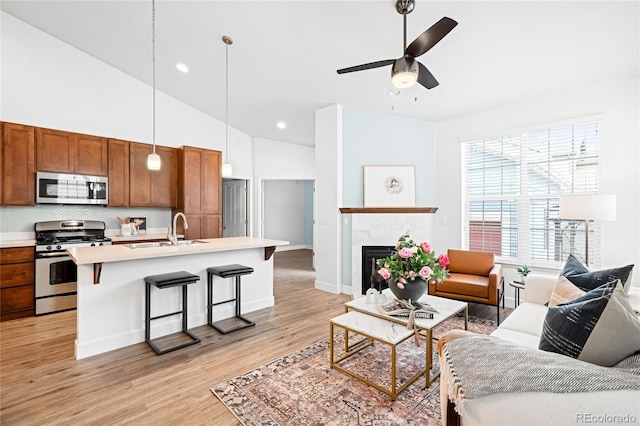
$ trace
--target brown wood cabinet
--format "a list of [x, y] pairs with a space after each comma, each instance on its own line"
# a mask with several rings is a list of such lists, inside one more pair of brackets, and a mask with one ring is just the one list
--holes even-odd
[[178, 232], [184, 232], [186, 239], [211, 238], [221, 237], [222, 199], [221, 152], [194, 147], [184, 146], [178, 149], [178, 201], [177, 208], [173, 210], [174, 214], [179, 211], [185, 213], [189, 224], [189, 230], [178, 229]]
[[104, 138], [51, 129], [36, 128], [36, 152], [37, 156], [36, 167], [38, 171], [108, 176], [108, 141]]
[[108, 207], [129, 207], [129, 200], [130, 170], [129, 166], [130, 162], [130, 146], [129, 142], [115, 139], [108, 139], [108, 162], [109, 194]]
[[0, 321], [26, 317], [35, 315], [35, 300], [34, 267], [35, 247], [21, 247], [19, 248], [6, 248], [0, 249]]
[[35, 205], [35, 127], [3, 122], [1, 126], [0, 163], [0, 201], [3, 206], [16, 206]]
[[147, 167], [147, 157], [152, 151], [152, 145], [130, 142], [129, 183], [129, 206], [134, 207], [175, 207], [177, 203], [177, 153], [175, 148], [156, 146], [156, 153], [160, 155], [162, 164], [160, 171], [150, 171]]

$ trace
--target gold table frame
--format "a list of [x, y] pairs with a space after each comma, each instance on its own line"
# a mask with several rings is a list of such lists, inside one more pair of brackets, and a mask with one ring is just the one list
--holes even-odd
[[[404, 342], [414, 336], [414, 332], [405, 328], [398, 330], [394, 329], [395, 322], [390, 321], [380, 318], [376, 318], [381, 329], [386, 327], [385, 331], [391, 329], [386, 335], [393, 334], [399, 331], [396, 339], [391, 340], [379, 334], [374, 335], [357, 328], [357, 325], [345, 324], [343, 323], [353, 319], [356, 323], [358, 318], [353, 315], [367, 316], [364, 313], [354, 311], [341, 315], [330, 320], [330, 367], [338, 370], [388, 395], [392, 401], [396, 399], [397, 395], [403, 391], [421, 376], [426, 373], [429, 363], [425, 359], [425, 367], [411, 377], [402, 385], [398, 388], [396, 379], [397, 373], [397, 357], [396, 346]], [[375, 341], [389, 346], [391, 350], [391, 388], [387, 389], [380, 385], [371, 381], [365, 377], [351, 371], [338, 364], [365, 349], [372, 346]], [[344, 354], [335, 360], [334, 338], [335, 326], [344, 329]], [[349, 346], [349, 332], [359, 335], [364, 337], [364, 338]], [[426, 350], [424, 355], [429, 357], [430, 351]], [[344, 318], [351, 314], [349, 319]]]
[[[464, 312], [464, 329], [468, 331], [468, 303], [451, 299], [428, 295], [419, 298], [419, 302], [427, 303], [440, 312], [434, 315], [434, 319], [427, 319], [415, 318], [414, 325], [424, 338], [426, 347], [426, 357], [425, 388], [427, 388], [440, 376], [440, 372], [431, 377], [430, 373], [433, 366], [433, 336], [432, 329], [461, 312]], [[404, 317], [386, 315], [381, 312], [376, 304], [366, 304], [364, 296], [345, 303], [345, 312], [355, 311], [407, 326], [408, 319]], [[389, 300], [395, 297], [388, 288], [381, 293]]]

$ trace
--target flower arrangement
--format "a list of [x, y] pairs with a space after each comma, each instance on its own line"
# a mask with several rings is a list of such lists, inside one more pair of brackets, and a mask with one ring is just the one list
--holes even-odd
[[405, 284], [409, 284], [417, 278], [421, 278], [429, 282], [434, 281], [438, 283], [447, 278], [449, 272], [446, 268], [449, 264], [449, 260], [447, 256], [443, 254], [438, 256], [432, 251], [428, 242], [422, 242], [417, 244], [411, 239], [409, 235], [401, 235], [395, 245], [395, 252], [389, 256], [378, 260], [377, 262], [380, 267], [378, 274], [385, 280], [391, 279], [396, 282], [398, 287], [402, 289]]

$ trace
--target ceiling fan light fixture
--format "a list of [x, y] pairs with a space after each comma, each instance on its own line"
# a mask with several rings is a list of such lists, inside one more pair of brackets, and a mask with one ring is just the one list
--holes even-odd
[[392, 77], [392, 82], [393, 86], [399, 89], [403, 89], [411, 87], [417, 82], [417, 72], [412, 72], [408, 71], [406, 72], [395, 73]]
[[418, 76], [418, 63], [414, 60], [409, 61], [405, 58], [401, 58], [396, 60], [392, 68], [392, 85], [399, 89], [403, 89], [411, 87], [417, 82]]

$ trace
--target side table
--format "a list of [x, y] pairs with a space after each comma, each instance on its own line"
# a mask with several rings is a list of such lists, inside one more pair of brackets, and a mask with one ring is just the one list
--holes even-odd
[[518, 307], [520, 303], [520, 290], [524, 289], [525, 287], [525, 283], [521, 281], [515, 280], [509, 282], [509, 285], [515, 289], [514, 309]]

